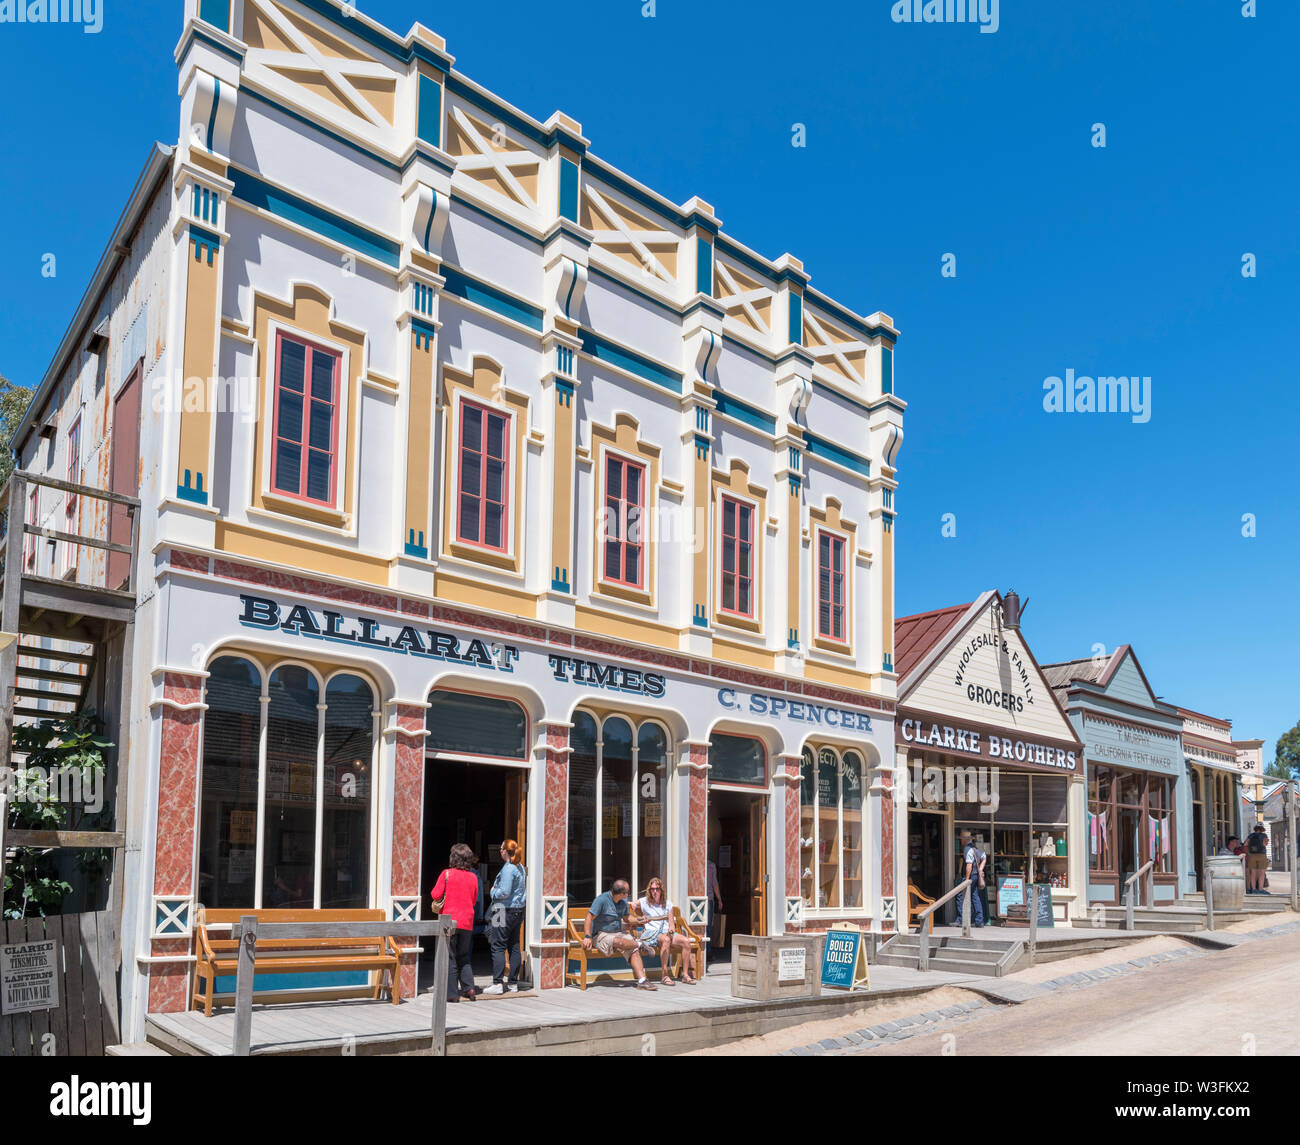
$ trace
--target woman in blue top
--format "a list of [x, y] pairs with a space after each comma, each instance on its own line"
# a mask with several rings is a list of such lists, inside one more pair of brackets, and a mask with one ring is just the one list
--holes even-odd
[[[511, 988], [520, 989], [519, 977], [522, 959], [519, 938], [525, 903], [526, 872], [519, 861], [520, 849], [516, 840], [508, 839], [501, 844], [500, 854], [504, 864], [491, 889], [486, 931], [493, 958], [493, 984], [483, 992], [488, 995], [506, 994]], [[507, 955], [509, 959], [509, 979], [506, 978]]]

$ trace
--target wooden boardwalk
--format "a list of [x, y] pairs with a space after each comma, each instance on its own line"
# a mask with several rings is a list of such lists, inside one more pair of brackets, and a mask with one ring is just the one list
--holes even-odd
[[[655, 992], [637, 991], [628, 981], [594, 983], [586, 989], [531, 991], [447, 1007], [448, 1053], [458, 1055], [531, 1054], [595, 1055], [679, 1053], [807, 1022], [868, 1012], [882, 1003], [944, 986], [988, 987], [994, 979], [872, 964], [870, 991], [827, 990], [818, 998], [799, 1001], [755, 1002], [731, 997], [729, 965], [715, 962], [699, 986], [660, 987]], [[431, 994], [426, 991], [417, 1000], [399, 1005], [366, 999], [253, 1006], [251, 1053], [258, 1055], [422, 1054], [430, 1052]], [[210, 1019], [197, 1012], [148, 1015], [148, 1041], [176, 1055], [229, 1056], [234, 1041], [234, 1009], [221, 1007]], [[1119, 945], [1151, 937], [1151, 933], [1061, 926], [1038, 932], [1044, 960], [1068, 956], [1094, 945]], [[1025, 941], [1029, 931], [991, 927], [974, 933], [991, 940]], [[935, 936], [961, 934], [956, 928], [936, 927]]]
[[[939, 987], [983, 980], [953, 974], [871, 966], [871, 991], [828, 991], [819, 998], [800, 1001], [756, 1002], [732, 998], [727, 967], [715, 967], [698, 986], [661, 987], [654, 992], [638, 991], [627, 982], [593, 984], [586, 989], [531, 991], [447, 1007], [448, 1053], [458, 1055], [521, 1054], [611, 1054], [676, 1053], [805, 1022], [867, 1011], [880, 1003]], [[252, 1054], [322, 1055], [428, 1053], [432, 995], [428, 992], [399, 1006], [366, 999], [253, 1007]], [[223, 1008], [208, 1019], [199, 1011], [149, 1015], [149, 1041], [177, 1055], [228, 1056], [234, 1040], [234, 1010]]]

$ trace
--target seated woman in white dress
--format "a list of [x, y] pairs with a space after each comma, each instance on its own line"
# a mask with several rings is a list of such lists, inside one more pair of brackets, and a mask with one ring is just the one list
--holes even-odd
[[663, 984], [676, 985], [670, 971], [671, 959], [675, 950], [683, 953], [684, 965], [683, 982], [689, 985], [697, 984], [695, 972], [699, 968], [692, 965], [691, 943], [687, 937], [675, 932], [672, 913], [674, 905], [667, 901], [662, 880], [656, 876], [651, 878], [644, 896], [637, 903], [638, 921], [645, 923], [637, 941], [647, 953], [657, 952], [661, 963]]

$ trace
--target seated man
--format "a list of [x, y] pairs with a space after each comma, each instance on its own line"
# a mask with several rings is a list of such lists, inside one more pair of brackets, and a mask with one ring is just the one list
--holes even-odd
[[655, 990], [646, 975], [640, 951], [640, 942], [628, 932], [629, 884], [621, 879], [614, 881], [609, 891], [597, 897], [593, 902], [585, 918], [583, 948], [590, 951], [593, 947], [605, 957], [622, 956], [630, 963], [636, 977], [636, 988], [646, 990]]

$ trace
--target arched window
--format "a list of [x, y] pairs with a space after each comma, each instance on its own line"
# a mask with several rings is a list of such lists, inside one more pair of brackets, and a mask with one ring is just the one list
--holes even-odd
[[570, 735], [567, 890], [571, 904], [585, 905], [618, 878], [626, 879], [638, 895], [652, 874], [667, 878], [668, 769], [669, 743], [666, 731], [650, 721], [637, 726], [631, 719], [617, 714], [600, 720], [583, 710], [575, 714]]
[[659, 725], [648, 723], [641, 726], [638, 733], [636, 797], [637, 815], [637, 836], [636, 889], [642, 892], [652, 876], [664, 877], [666, 861], [667, 785], [668, 780], [667, 759], [668, 743], [666, 733]]
[[370, 905], [372, 865], [376, 695], [370, 683], [357, 675], [337, 674], [323, 691], [317, 674], [301, 665], [283, 665], [270, 674], [263, 696], [263, 674], [250, 658], [225, 655], [209, 664], [202, 738], [202, 791], [199, 848], [198, 900], [210, 907], [358, 908]]
[[315, 905], [316, 873], [317, 768], [319, 759], [320, 687], [315, 675], [305, 667], [288, 665], [278, 668], [269, 679], [266, 746], [266, 791], [263, 826], [263, 904], [278, 908], [311, 908]]
[[255, 664], [240, 657], [222, 657], [209, 664], [204, 696], [207, 707], [203, 720], [198, 900], [214, 908], [250, 905], [254, 902], [262, 678]]
[[429, 733], [425, 746], [427, 750], [524, 760], [528, 758], [527, 732], [528, 720], [524, 708], [514, 701], [449, 690], [440, 689], [429, 693], [429, 707], [426, 713], [426, 727]]
[[824, 746], [818, 749], [805, 748], [802, 756], [800, 796], [801, 893], [806, 909], [860, 911], [863, 907], [863, 828], [862, 797], [865, 772], [860, 754]]
[[574, 904], [588, 904], [597, 896], [597, 856], [596, 839], [597, 805], [596, 780], [598, 763], [597, 744], [599, 733], [598, 725], [591, 715], [581, 711], [575, 714], [570, 734], [570, 747], [568, 787], [567, 893]]
[[321, 907], [341, 909], [366, 907], [369, 897], [371, 804], [373, 796], [374, 694], [368, 682], [351, 674], [333, 677], [327, 686], [324, 731], [324, 770]]

